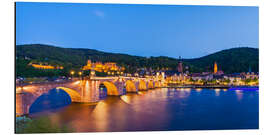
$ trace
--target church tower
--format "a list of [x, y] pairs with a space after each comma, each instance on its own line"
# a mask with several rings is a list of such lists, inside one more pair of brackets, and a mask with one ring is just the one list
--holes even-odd
[[183, 72], [183, 65], [181, 60], [181, 56], [179, 56], [178, 65], [177, 69], [178, 71], [178, 72], [182, 74]]
[[214, 74], [216, 74], [218, 70], [217, 63], [215, 61], [214, 66]]
[[87, 65], [91, 67], [91, 63], [92, 64], [90, 59], [89, 61], [88, 59], [87, 64]]

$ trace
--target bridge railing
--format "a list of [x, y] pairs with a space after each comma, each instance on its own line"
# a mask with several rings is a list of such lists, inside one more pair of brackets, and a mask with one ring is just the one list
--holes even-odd
[[145, 79], [147, 78], [137, 77], [130, 77], [120, 76], [116, 76], [114, 77], [93, 77], [77, 78], [68, 79], [58, 80], [49, 81], [41, 82], [16, 82], [16, 87], [19, 86], [19, 87], [21, 86], [32, 85], [47, 84], [57, 84], [55, 83], [60, 84], [74, 81], [83, 80], [91, 79], [100, 80], [112, 80], [120, 78], [127, 79]]
[[39, 82], [24, 82], [16, 83], [16, 87], [19, 86], [19, 87], [29, 85], [33, 85], [48, 84], [57, 84], [55, 83], [60, 84], [61, 84], [69, 82], [77, 81], [81, 79], [77, 78], [72, 78], [74, 79], [69, 79], [58, 81], [53, 81]]

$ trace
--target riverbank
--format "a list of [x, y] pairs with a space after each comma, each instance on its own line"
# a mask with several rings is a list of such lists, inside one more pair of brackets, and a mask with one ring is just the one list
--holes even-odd
[[232, 90], [237, 89], [257, 89], [260, 87], [258, 86], [229, 86], [219, 85], [211, 86], [195, 85], [187, 85], [183, 86], [166, 86], [162, 88], [198, 88], [213, 89], [234, 89]]
[[167, 86], [163, 88], [199, 88], [214, 89], [228, 89], [231, 87], [229, 86], [202, 86], [191, 85], [187, 86]]

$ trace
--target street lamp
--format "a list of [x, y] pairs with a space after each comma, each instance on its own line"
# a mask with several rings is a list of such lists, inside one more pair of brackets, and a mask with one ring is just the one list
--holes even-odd
[[71, 79], [73, 79], [73, 75], [76, 73], [73, 71], [70, 72], [71, 76]]
[[78, 72], [79, 76], [80, 76], [80, 80], [81, 78], [82, 72], [80, 72], [82, 71]]
[[70, 73], [71, 75], [75, 75], [73, 74], [76, 72], [72, 71]]
[[94, 76], [95, 75], [95, 71], [93, 69], [91, 72], [91, 76]]

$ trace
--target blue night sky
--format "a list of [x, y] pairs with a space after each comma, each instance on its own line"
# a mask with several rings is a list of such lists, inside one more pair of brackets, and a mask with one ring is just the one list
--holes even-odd
[[258, 7], [203, 6], [157, 5], [130, 5], [108, 4], [87, 4], [65, 3], [28, 3], [20, 2], [16, 4], [16, 44], [32, 44], [36, 43], [45, 44], [69, 48], [86, 48], [109, 52], [120, 53], [142, 56], [167, 56], [176, 58], [180, 55], [184, 58], [194, 58], [203, 56], [220, 50], [238, 47], [253, 47], [258, 48]]

